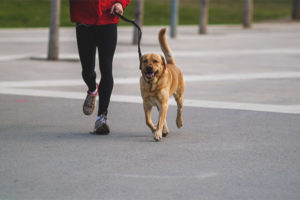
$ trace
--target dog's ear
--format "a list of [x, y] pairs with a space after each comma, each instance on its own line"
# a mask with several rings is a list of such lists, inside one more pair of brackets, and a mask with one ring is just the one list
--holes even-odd
[[159, 55], [161, 56], [162, 64], [164, 65], [164, 69], [166, 67], [166, 63], [165, 59], [163, 55]]

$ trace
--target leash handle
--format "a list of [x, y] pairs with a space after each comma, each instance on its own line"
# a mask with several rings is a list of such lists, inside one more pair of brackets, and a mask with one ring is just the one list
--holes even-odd
[[129, 23], [132, 23], [138, 30], [138, 48], [139, 60], [141, 60], [142, 55], [140, 45], [141, 40], [142, 36], [142, 32], [140, 27], [134, 20], [130, 20], [125, 17], [114, 11], [115, 15], [122, 19], [123, 20]]

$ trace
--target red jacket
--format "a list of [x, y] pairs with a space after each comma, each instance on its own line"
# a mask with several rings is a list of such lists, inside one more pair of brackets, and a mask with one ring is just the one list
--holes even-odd
[[70, 12], [71, 20], [72, 22], [81, 23], [92, 25], [96, 25], [115, 24], [119, 22], [119, 18], [114, 15], [110, 14], [110, 10], [113, 4], [117, 2], [121, 3], [124, 10], [128, 5], [130, 1], [131, 0], [69, 0], [70, 8]]

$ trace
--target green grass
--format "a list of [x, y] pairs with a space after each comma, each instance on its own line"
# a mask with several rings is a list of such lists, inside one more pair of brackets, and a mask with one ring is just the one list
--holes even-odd
[[[0, 27], [47, 27], [49, 24], [51, 0], [0, 0]], [[243, 0], [210, 0], [209, 24], [240, 24], [242, 21], [242, 14]], [[291, 14], [292, 0], [254, 0], [254, 21], [258, 22], [266, 20], [274, 20], [284, 18], [288, 18]], [[144, 0], [144, 25], [166, 25], [169, 23], [170, 7], [170, 0]], [[179, 12], [180, 14], [179, 23], [184, 25], [193, 24], [198, 24], [200, 5], [199, 0], [180, 0], [180, 7]], [[68, 0], [61, 0], [61, 26], [73, 26], [69, 17], [69, 7]], [[132, 0], [125, 13], [126, 17], [133, 18], [134, 4], [134, 0]], [[126, 23], [121, 21], [121, 25], [129, 25]]]
[[[243, 0], [210, 0], [209, 19], [209, 24], [242, 24], [243, 4]], [[254, 21], [259, 22], [267, 20], [273, 20], [285, 18], [289, 18], [291, 16], [292, 8], [292, 0], [254, 0]], [[199, 10], [200, 6], [199, 0], [189, 0], [188, 3], [182, 3], [180, 7], [180, 24], [197, 24], [199, 20]]]

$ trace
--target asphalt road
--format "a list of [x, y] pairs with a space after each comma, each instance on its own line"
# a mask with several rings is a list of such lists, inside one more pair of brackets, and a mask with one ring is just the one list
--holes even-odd
[[[119, 28], [119, 40], [114, 63], [115, 85], [109, 111], [109, 122], [112, 134], [105, 136], [89, 135], [93, 127], [96, 115], [88, 117], [82, 114], [82, 105], [86, 89], [81, 78], [80, 66], [77, 53], [74, 29], [61, 29], [60, 53], [61, 61], [49, 62], [42, 59], [46, 56], [48, 29], [0, 29], [0, 199], [6, 200], [23, 199], [105, 199], [109, 200], [120, 199], [190, 199], [217, 200], [248, 199], [267, 200], [300, 200], [300, 36], [300, 23], [290, 23], [286, 24], [256, 24], [252, 30], [244, 30], [238, 26], [211, 26], [207, 36], [197, 36], [197, 26], [180, 27], [178, 39], [168, 39], [177, 63], [183, 71], [186, 84], [184, 115], [184, 128], [177, 129], [175, 123], [176, 107], [171, 99], [167, 118], [170, 134], [160, 142], [154, 142], [153, 137], [145, 124], [138, 83], [139, 73], [137, 48], [130, 44], [132, 31], [131, 27]], [[160, 52], [157, 39], [157, 33], [160, 27], [145, 27], [142, 48], [142, 52]], [[155, 122], [158, 114], [155, 110], [153, 117]]]

